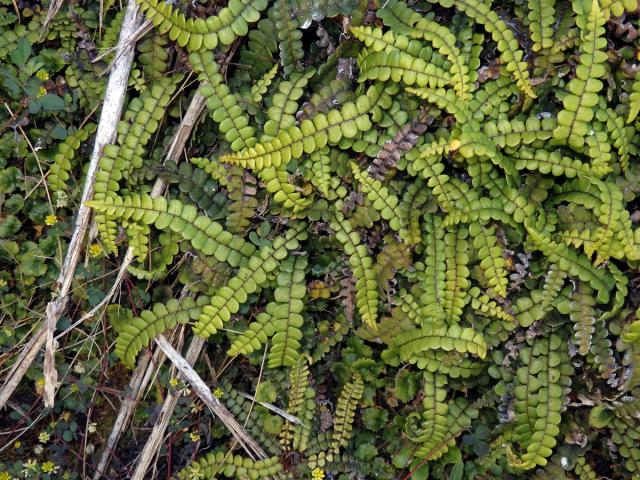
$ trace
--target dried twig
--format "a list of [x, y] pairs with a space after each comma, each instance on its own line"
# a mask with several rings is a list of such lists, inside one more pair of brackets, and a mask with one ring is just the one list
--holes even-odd
[[[179, 391], [170, 391], [165, 398], [159, 417], [155, 424], [151, 433], [141, 453], [139, 460], [131, 480], [143, 480], [150, 465], [160, 447], [165, 432], [181, 394]], [[185, 358], [189, 365], [193, 366], [200, 354], [205, 342], [202, 338], [195, 336], [192, 340], [186, 353]], [[97, 480], [96, 476], [93, 480]]]
[[146, 387], [157, 362], [161, 361], [160, 360], [161, 353], [158, 349], [153, 356], [155, 361], [151, 361], [152, 355], [150, 350], [146, 350], [141, 356], [129, 382], [128, 391], [122, 401], [121, 406], [102, 454], [92, 479], [97, 480], [101, 478], [110, 460], [116, 445], [122, 433], [127, 426], [133, 412]]
[[[129, 0], [123, 21], [118, 44], [119, 58], [109, 78], [93, 151], [86, 177], [81, 203], [72, 237], [56, 285], [58, 289], [57, 297], [46, 306], [47, 319], [20, 354], [0, 391], [0, 408], [2, 408], [23, 377], [44, 343], [48, 340], [49, 351], [44, 357], [53, 360], [53, 334], [57, 321], [64, 312], [76, 268], [80, 255], [81, 246], [89, 224], [90, 210], [85, 204], [93, 195], [95, 176], [104, 146], [113, 142], [117, 133], [116, 127], [122, 111], [131, 67], [134, 55], [133, 46], [129, 41], [129, 37], [137, 28], [140, 23], [139, 9], [135, 0]], [[49, 406], [53, 405], [53, 393], [55, 389], [52, 374], [45, 381], [45, 404]], [[50, 369], [55, 369], [52, 364]]]
[[169, 359], [176, 367], [191, 386], [193, 390], [205, 404], [223, 423], [242, 447], [252, 459], [265, 459], [269, 457], [264, 451], [249, 435], [222, 403], [218, 399], [214, 397], [210, 390], [201, 378], [184, 357], [174, 349], [164, 336], [160, 335], [154, 340]]

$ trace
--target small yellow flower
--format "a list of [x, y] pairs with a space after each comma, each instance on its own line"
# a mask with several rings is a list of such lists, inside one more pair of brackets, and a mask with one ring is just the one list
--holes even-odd
[[0, 475], [0, 480], [11, 480], [11, 475], [7, 472], [1, 472]]
[[176, 377], [172, 377], [169, 382], [169, 383], [172, 388], [176, 388], [179, 383], [178, 379]]
[[64, 411], [59, 418], [65, 422], [70, 422], [72, 416], [71, 412], [67, 411]]
[[219, 387], [218, 387], [214, 390], [213, 394], [215, 398], [219, 399], [223, 397], [224, 395], [224, 390]]
[[200, 441], [200, 435], [196, 432], [191, 432], [189, 435], [191, 441], [195, 443], [196, 442]]
[[91, 257], [95, 258], [101, 255], [103, 251], [103, 249], [101, 245], [97, 243], [93, 243], [89, 248], [89, 253]]
[[36, 77], [41, 80], [44, 81], [48, 80], [50, 78], [48, 72], [44, 70], [40, 70], [36, 73]]
[[58, 220], [56, 216], [57, 215], [51, 214], [45, 218], [45, 223], [47, 226], [51, 226], [55, 225], [58, 221]]
[[36, 381], [35, 386], [35, 388], [38, 395], [42, 395], [44, 391], [45, 381], [45, 379], [44, 378], [40, 378]]
[[14, 449], [18, 449], [21, 448], [22, 444], [20, 440], [14, 442]]
[[40, 98], [46, 95], [47, 93], [47, 89], [41, 86], [39, 89], [37, 96], [37, 98]]
[[39, 434], [38, 438], [41, 443], [45, 443], [50, 440], [50, 435], [48, 432], [44, 431], [43, 431]]
[[462, 143], [459, 139], [455, 139], [453, 140], [452, 140], [449, 146], [451, 151], [454, 152], [458, 150], [462, 145]]
[[312, 480], [323, 480], [325, 477], [325, 472], [321, 468], [317, 467], [312, 471]]
[[70, 392], [73, 393], [77, 393], [79, 392], [79, 388], [77, 384], [76, 385], [75, 383], [70, 386]]
[[59, 467], [55, 465], [52, 461], [47, 461], [42, 464], [41, 468], [43, 473], [55, 473], [59, 468]]
[[4, 279], [0, 279], [0, 288], [1, 288], [7, 285], [7, 281]]

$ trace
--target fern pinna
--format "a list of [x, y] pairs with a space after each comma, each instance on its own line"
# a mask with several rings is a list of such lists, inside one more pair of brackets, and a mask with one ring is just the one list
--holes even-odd
[[[289, 467], [292, 478], [319, 470], [370, 479], [368, 460], [390, 456], [376, 464], [384, 474], [433, 462], [432, 472], [445, 472], [449, 463], [461, 464], [470, 477], [482, 468], [519, 474], [556, 463], [557, 444], [577, 418], [567, 404], [586, 383], [608, 393], [582, 397], [611, 413], [612, 444], [588, 437], [615, 458], [614, 443], [630, 471], [637, 469], [637, 448], [625, 440], [637, 432], [637, 417], [618, 412], [614, 399], [637, 390], [637, 325], [627, 320], [635, 302], [629, 270], [637, 268], [640, 254], [637, 206], [639, 81], [607, 55], [606, 21], [633, 8], [630, 3], [607, 0], [531, 1], [512, 6], [471, 0], [419, 3], [394, 0], [353, 7], [349, 22], [322, 1], [312, 13], [292, 1], [231, 0], [226, 7], [207, 9], [207, 18], [190, 18], [177, 4], [139, 0], [146, 17], [157, 27], [158, 44], [187, 47], [176, 69], [193, 70], [209, 113], [198, 126], [182, 167], [152, 166], [146, 151], [163, 122], [174, 123], [183, 107], [171, 102], [179, 87], [183, 74], [151, 75], [152, 84], [129, 104], [117, 141], [104, 150], [92, 206], [105, 251], [115, 254], [124, 237], [139, 261], [130, 271], [144, 281], [170, 280], [168, 289], [143, 300], [143, 310], [117, 326], [116, 354], [128, 367], [161, 331], [184, 324], [239, 364], [236, 371], [259, 373], [277, 393], [257, 407], [256, 431], [283, 457], [305, 459], [293, 465], [272, 459], [255, 461], [211, 451], [180, 474], [259, 478]], [[167, 193], [152, 199], [143, 185], [148, 165], [174, 179]], [[69, 148], [60, 146], [52, 167], [53, 183], [58, 189], [71, 167]], [[404, 434], [378, 440], [379, 423]], [[320, 42], [307, 52], [308, 32], [318, 33]], [[264, 404], [288, 411], [284, 419], [274, 416]], [[88, 135], [79, 132], [66, 143], [73, 148]], [[338, 43], [324, 42], [342, 24]], [[483, 459], [476, 458], [490, 443], [496, 450]], [[545, 65], [561, 71], [539, 76]], [[177, 301], [179, 286], [192, 294]], [[344, 462], [343, 454], [363, 461]], [[613, 340], [623, 330], [624, 341]]]

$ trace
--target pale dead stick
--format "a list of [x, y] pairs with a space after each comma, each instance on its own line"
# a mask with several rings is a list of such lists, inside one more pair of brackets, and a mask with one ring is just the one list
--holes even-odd
[[231, 433], [241, 446], [252, 459], [267, 459], [268, 455], [247, 433], [244, 429], [227, 409], [218, 399], [214, 397], [210, 390], [202, 379], [191, 366], [188, 361], [177, 352], [162, 334], [155, 339], [156, 343], [188, 382], [194, 391], [211, 411], [214, 415], [218, 417]]
[[[161, 411], [150, 435], [146, 442], [131, 480], [145, 480], [147, 471], [156, 454], [159, 449], [167, 427], [180, 397], [180, 391], [169, 391], [164, 401]], [[198, 336], [194, 336], [184, 357], [190, 366], [194, 365], [204, 345], [205, 340]], [[94, 480], [98, 480], [99, 476], [94, 475]]]
[[47, 350], [45, 354], [45, 371], [49, 374], [45, 379], [45, 406], [52, 406], [57, 376], [54, 365], [54, 342], [53, 335], [56, 324], [65, 309], [75, 270], [79, 260], [82, 242], [88, 227], [91, 211], [85, 204], [93, 195], [95, 177], [104, 146], [114, 141], [117, 131], [117, 124], [122, 112], [131, 67], [134, 55], [133, 45], [129, 40], [130, 35], [135, 31], [140, 23], [139, 8], [134, 0], [129, 0], [123, 21], [118, 44], [119, 57], [109, 78], [95, 142], [87, 173], [81, 202], [71, 240], [57, 282], [59, 289], [58, 296], [46, 306], [46, 320], [22, 351], [13, 366], [0, 390], [0, 409], [4, 406], [34, 360], [43, 344], [47, 343]]
[[128, 390], [122, 401], [121, 406], [104, 449], [93, 478], [97, 480], [102, 476], [107, 466], [122, 432], [126, 427], [154, 371], [164, 360], [164, 356], [160, 350], [156, 350], [153, 354], [147, 348], [139, 358], [137, 366], [133, 372], [129, 383]]

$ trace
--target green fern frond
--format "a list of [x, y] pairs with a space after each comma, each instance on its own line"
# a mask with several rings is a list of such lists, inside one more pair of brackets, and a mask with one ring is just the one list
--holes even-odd
[[168, 201], [163, 197], [152, 198], [147, 194], [132, 194], [126, 197], [108, 197], [102, 201], [95, 200], [87, 202], [88, 206], [99, 212], [103, 212], [113, 218], [120, 218], [125, 221], [131, 219], [135, 222], [141, 222], [148, 225], [154, 224], [160, 230], [169, 229], [181, 235], [184, 239], [189, 240], [193, 247], [207, 256], [213, 256], [220, 261], [227, 262], [234, 267], [246, 263], [255, 251], [255, 247], [241, 238], [235, 236], [224, 230], [222, 226], [203, 215], [198, 215], [195, 207], [191, 205], [185, 205], [177, 200]]
[[293, 127], [296, 123], [295, 115], [298, 109], [297, 101], [301, 98], [308, 83], [315, 73], [315, 70], [310, 69], [303, 73], [293, 73], [288, 81], [281, 81], [278, 85], [278, 91], [271, 98], [271, 105], [267, 111], [268, 119], [264, 126], [264, 134], [274, 138], [281, 131]]
[[537, 52], [551, 48], [554, 42], [553, 38], [554, 36], [553, 25], [555, 22], [555, 0], [527, 0], [529, 11], [528, 15], [530, 32], [533, 42], [532, 51]]
[[447, 379], [444, 375], [424, 373], [425, 382], [423, 406], [424, 410], [421, 415], [417, 414], [411, 414], [404, 429], [412, 442], [420, 444], [414, 454], [417, 459], [423, 459], [436, 460], [446, 453], [451, 446], [455, 445], [455, 437], [471, 425], [472, 420], [478, 417], [478, 411], [468, 405], [465, 399], [459, 398], [446, 404], [446, 389]]
[[218, 125], [226, 140], [230, 143], [232, 152], [256, 145], [258, 139], [254, 137], [255, 130], [249, 123], [249, 118], [238, 103], [236, 98], [229, 89], [220, 73], [212, 51], [194, 52], [190, 54], [189, 59], [194, 69], [198, 73], [198, 77], [203, 83], [199, 91], [207, 101], [207, 106], [212, 118]]
[[328, 144], [335, 145], [343, 138], [354, 138], [360, 132], [369, 130], [372, 125], [370, 116], [377, 119], [377, 105], [385, 95], [382, 88], [378, 86], [371, 86], [366, 94], [359, 97], [355, 103], [348, 102], [339, 110], [331, 110], [328, 114], [318, 113], [314, 115], [313, 120], [306, 119], [301, 122], [299, 127], [295, 126], [279, 132], [275, 138], [235, 154], [222, 155], [220, 161], [254, 169], [260, 169], [271, 166], [277, 167], [282, 164], [286, 164], [293, 158], [300, 158], [303, 153], [312, 153]]
[[[512, 74], [518, 87], [528, 96], [532, 98], [536, 98], [530, 81], [526, 62], [523, 61], [524, 54], [518, 47], [518, 42], [510, 28], [499, 17], [496, 12], [492, 10], [488, 4], [475, 2], [471, 0], [462, 0], [454, 2], [457, 9], [463, 12], [485, 28], [492, 36], [493, 40], [497, 42], [501, 60], [508, 72]], [[454, 0], [438, 0], [442, 6], [447, 8], [453, 6]]]
[[487, 352], [487, 346], [481, 333], [471, 328], [463, 328], [455, 324], [450, 326], [436, 325], [429, 322], [424, 322], [422, 328], [400, 333], [392, 339], [391, 347], [398, 350], [401, 360], [408, 361], [412, 357], [425, 351], [432, 350], [456, 351], [460, 353], [470, 353], [484, 359]]
[[336, 211], [334, 218], [330, 223], [331, 228], [336, 232], [336, 239], [343, 245], [345, 253], [349, 256], [349, 261], [355, 281], [356, 295], [356, 303], [363, 322], [372, 330], [376, 330], [376, 323], [378, 308], [378, 288], [375, 273], [372, 268], [373, 263], [368, 253], [366, 248], [361, 242], [360, 236], [353, 228], [349, 220], [345, 219], [341, 212]]
[[364, 391], [364, 385], [360, 375], [354, 374], [352, 378], [343, 388], [337, 402], [331, 444], [331, 450], [335, 453], [348, 446], [351, 435], [355, 413], [359, 400], [361, 399]]
[[274, 302], [267, 305], [266, 311], [271, 317], [274, 333], [268, 357], [268, 365], [270, 369], [282, 366], [294, 366], [298, 359], [302, 335], [301, 328], [303, 324], [303, 318], [301, 314], [304, 308], [304, 298], [306, 294], [305, 275], [305, 269], [307, 265], [307, 260], [305, 256], [297, 255], [290, 255], [281, 265], [276, 280], [277, 287], [274, 291]]
[[373, 207], [380, 212], [382, 218], [388, 221], [391, 228], [397, 232], [400, 232], [404, 225], [401, 215], [398, 208], [399, 201], [396, 195], [390, 193], [388, 188], [382, 185], [380, 181], [371, 177], [366, 171], [362, 171], [355, 162], [351, 162], [350, 164], [354, 177], [357, 181], [361, 189], [372, 203]]
[[[587, 135], [590, 129], [590, 123], [594, 117], [594, 108], [598, 103], [598, 94], [603, 87], [602, 79], [606, 72], [604, 63], [608, 60], [605, 50], [607, 43], [604, 37], [606, 17], [603, 13], [597, 0], [593, 0], [585, 27], [581, 30], [580, 57], [580, 64], [576, 69], [576, 77], [569, 81], [566, 87], [568, 91], [562, 98], [564, 108], [558, 114], [558, 124], [553, 134], [554, 138], [562, 141], [566, 140], [571, 148], [578, 149], [583, 147]], [[574, 6], [580, 2], [573, 2]]]
[[399, 50], [392, 50], [388, 52], [380, 51], [361, 57], [359, 66], [361, 73], [358, 81], [363, 82], [367, 80], [402, 82], [408, 86], [415, 86], [415, 88], [424, 88], [437, 89], [453, 84], [450, 74], [440, 67], [434, 64]]
[[[158, 129], [165, 113], [166, 108], [179, 82], [182, 78], [182, 74], [161, 79], [154, 83], [142, 93], [140, 97], [131, 101], [123, 120], [118, 123], [118, 145], [110, 144], [104, 147], [95, 182], [93, 200], [100, 202], [105, 202], [120, 190], [120, 182], [131, 170], [142, 168], [144, 161], [145, 151], [144, 147]], [[95, 216], [105, 252], [110, 253], [116, 251], [117, 227], [113, 218], [109, 215], [101, 212]]]
[[302, 40], [303, 34], [299, 27], [299, 21], [296, 16], [291, 14], [291, 9], [293, 5], [289, 0], [276, 0], [273, 7], [269, 11], [269, 15], [276, 25], [276, 29], [279, 40], [280, 60], [283, 67], [284, 75], [287, 77], [294, 71], [299, 68], [299, 65], [304, 55], [304, 52]]
[[224, 323], [229, 321], [232, 315], [239, 311], [241, 304], [247, 301], [248, 297], [267, 282], [267, 275], [275, 270], [288, 253], [299, 246], [297, 237], [300, 233], [301, 224], [298, 229], [289, 230], [285, 236], [276, 238], [271, 245], [265, 245], [247, 261], [245, 266], [241, 266], [237, 273], [223, 287], [219, 288], [214, 296], [210, 299], [210, 304], [205, 306], [194, 326], [194, 333], [205, 338], [216, 333], [219, 329], [223, 328]]
[[251, 100], [256, 103], [261, 103], [263, 96], [267, 91], [273, 80], [278, 70], [278, 65], [276, 64], [269, 71], [264, 74], [262, 78], [255, 83], [251, 88]]
[[264, 460], [253, 460], [247, 457], [231, 454], [225, 450], [216, 450], [218, 451], [208, 453], [200, 457], [181, 470], [177, 475], [178, 480], [190, 480], [194, 478], [208, 478], [212, 479], [222, 477], [239, 480], [249, 478], [261, 479], [268, 478], [272, 478], [278, 475], [283, 469], [278, 456], [271, 457]]
[[552, 333], [546, 337], [535, 341], [533, 346], [525, 348], [520, 354], [523, 364], [517, 371], [514, 392], [515, 399], [514, 406], [517, 416], [516, 425], [514, 429], [515, 439], [526, 451], [519, 460], [511, 462], [514, 467], [522, 469], [531, 469], [538, 465], [543, 466], [547, 464], [547, 459], [551, 454], [560, 430], [561, 416], [571, 383], [572, 367], [570, 361], [566, 342], [558, 334]]
[[260, 12], [268, 6], [268, 0], [231, 0], [228, 5], [221, 10], [218, 15], [209, 17], [205, 20], [199, 18], [195, 19], [187, 19], [183, 13], [173, 7], [172, 3], [167, 3], [161, 0], [138, 0], [141, 9], [162, 35], [168, 33], [170, 39], [177, 42], [180, 47], [187, 47], [188, 51], [213, 50], [219, 42], [225, 45], [231, 45], [237, 36], [245, 36], [248, 31], [248, 24], [258, 21], [260, 17]]
[[469, 225], [469, 231], [470, 235], [473, 239], [473, 243], [480, 261], [480, 266], [484, 272], [487, 285], [494, 290], [496, 294], [503, 298], [507, 297], [508, 277], [508, 273], [506, 269], [506, 262], [502, 254], [502, 250], [498, 244], [498, 240], [496, 236], [494, 227], [487, 227], [477, 222], [474, 222]]
[[447, 246], [444, 240], [445, 234], [441, 218], [432, 214], [426, 214], [424, 218], [424, 234], [422, 238], [424, 249], [424, 271], [419, 273], [417, 277], [421, 284], [423, 293], [420, 297], [421, 311], [424, 318], [428, 318], [443, 322], [445, 318], [444, 306], [446, 294], [446, 263], [447, 257], [446, 252]]
[[69, 189], [69, 185], [70, 173], [73, 167], [72, 162], [76, 152], [80, 147], [95, 131], [97, 127], [94, 123], [90, 123], [71, 134], [61, 143], [57, 146], [57, 150], [53, 157], [49, 175], [47, 177], [47, 184], [52, 191], [65, 191]]
[[428, 201], [430, 196], [425, 184], [420, 179], [416, 179], [413, 183], [411, 183], [405, 192], [397, 208], [399, 214], [401, 218], [403, 227], [399, 232], [400, 236], [410, 246], [416, 245], [421, 241], [420, 219], [423, 213], [422, 209], [424, 204]]
[[263, 181], [268, 192], [272, 194], [275, 200], [294, 213], [307, 209], [312, 204], [312, 199], [303, 197], [298, 188], [289, 182], [289, 174], [282, 166], [278, 167], [271, 166], [258, 171], [259, 178]]
[[115, 348], [116, 354], [127, 367], [133, 368], [138, 354], [143, 348], [147, 347], [155, 337], [172, 328], [179, 323], [183, 324], [197, 319], [208, 300], [207, 296], [200, 296], [195, 299], [188, 297], [182, 300], [171, 299], [165, 304], [157, 303], [151, 309], [142, 311], [139, 316], [124, 324], [118, 333]]

